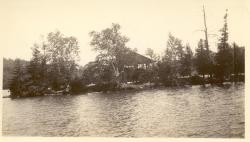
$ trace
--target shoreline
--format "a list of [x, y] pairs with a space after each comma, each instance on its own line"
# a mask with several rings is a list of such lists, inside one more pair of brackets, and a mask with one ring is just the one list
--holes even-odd
[[[85, 95], [89, 93], [113, 93], [117, 92], [121, 93], [128, 92], [133, 92], [149, 90], [158, 89], [165, 89], [169, 88], [174, 89], [179, 89], [191, 87], [195, 86], [206, 87], [212, 86], [225, 87], [225, 85], [230, 85], [245, 84], [245, 82], [224, 82], [221, 84], [213, 84], [207, 83], [203, 85], [198, 85], [196, 84], [192, 85], [185, 84], [187, 85], [173, 86], [164, 86], [163, 84], [157, 85], [148, 85], [148, 86], [144, 84], [133, 84], [133, 87], [130, 86], [126, 87], [118, 88], [107, 90], [98, 90], [100, 91], [95, 90], [91, 90], [91, 88], [86, 87], [86, 91], [79, 92], [77, 93], [59, 94], [48, 94], [29, 96], [12, 98], [10, 95], [10, 94], [7, 96], [2, 96], [2, 98], [9, 98], [13, 99], [26, 98], [36, 97], [47, 96], [68, 96]], [[5, 89], [7, 90], [2, 90], [2, 92], [8, 90], [10, 89]]]

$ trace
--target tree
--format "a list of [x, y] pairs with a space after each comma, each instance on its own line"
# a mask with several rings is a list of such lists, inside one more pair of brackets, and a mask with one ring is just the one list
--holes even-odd
[[20, 62], [22, 61], [18, 59], [16, 59], [15, 62], [14, 72], [13, 73], [14, 75], [10, 83], [10, 88], [11, 96], [12, 98], [26, 96], [28, 95], [27, 88], [28, 79], [29, 77], [28, 78], [25, 68], [26, 70], [26, 66]]
[[159, 80], [160, 82], [167, 86], [169, 86], [173, 85], [173, 81], [172, 70], [170, 62], [167, 61], [163, 59], [163, 60], [158, 62], [157, 64], [158, 68], [158, 72]]
[[[20, 64], [20, 66], [26, 66], [30, 63], [29, 62], [24, 60], [19, 59], [15, 59], [17, 60], [3, 58], [3, 89], [8, 89], [10, 88], [10, 84], [14, 76], [14, 72], [17, 64]], [[20, 63], [17, 63], [18, 62]]]
[[189, 76], [191, 75], [192, 67], [193, 53], [189, 45], [186, 45], [185, 48], [184, 55], [181, 59], [181, 69], [180, 74], [183, 76]]
[[156, 56], [153, 49], [149, 48], [147, 48], [145, 54], [152, 59], [156, 59]]
[[49, 49], [46, 49], [44, 43], [42, 45], [36, 44], [33, 45], [32, 50], [32, 58], [28, 66], [27, 67], [27, 73], [28, 73], [30, 77], [29, 79], [31, 83], [30, 84], [28, 87], [30, 93], [38, 95], [42, 95], [50, 85], [49, 83], [48, 85], [48, 78], [46, 58], [48, 56], [45, 51]]
[[234, 77], [235, 75], [234, 81], [238, 81], [239, 79], [239, 73], [245, 73], [245, 47], [241, 47], [239, 46], [235, 43], [233, 43], [233, 69]]
[[204, 27], [205, 41], [204, 40], [205, 54], [207, 59], [206, 66], [207, 72], [210, 76], [210, 78], [211, 80], [214, 72], [214, 65], [213, 52], [209, 49], [208, 38], [208, 33], [206, 21], [206, 17], [204, 5], [203, 6], [203, 13], [204, 23]]
[[40, 84], [41, 78], [41, 72], [40, 74], [41, 68], [41, 56], [38, 45], [36, 44], [35, 43], [32, 49], [32, 53], [33, 51], [32, 56], [33, 56], [27, 68], [27, 70], [31, 77], [30, 79], [34, 82], [32, 83], [38, 85], [39, 82]]
[[76, 62], [79, 58], [79, 48], [77, 39], [73, 37], [67, 37], [58, 31], [56, 32], [52, 32], [48, 34], [47, 39], [40, 44], [35, 43], [32, 49], [32, 58], [28, 66], [24, 68], [25, 71], [20, 70], [18, 66], [15, 72], [15, 76], [12, 82], [12, 91], [15, 95], [17, 91], [22, 96], [31, 96], [42, 95], [46, 92], [48, 87], [50, 87], [54, 90], [60, 90], [65, 89], [69, 85], [76, 84], [80, 81], [76, 79], [78, 75]]
[[168, 39], [166, 52], [164, 57], [166, 61], [167, 59], [170, 64], [171, 68], [171, 74], [176, 78], [179, 73], [180, 76], [181, 72], [181, 60], [184, 56], [184, 48], [182, 44], [182, 41], [179, 39], [175, 37], [171, 34], [169, 34], [169, 39]]
[[75, 78], [77, 67], [76, 61], [80, 60], [79, 59], [79, 47], [78, 42], [76, 38], [71, 36], [70, 37], [64, 36], [61, 32], [57, 31], [58, 32], [52, 32], [48, 34], [46, 43], [42, 46], [44, 51], [48, 51], [43, 55], [43, 62], [46, 66], [47, 61], [48, 63], [48, 75], [49, 81], [52, 87], [57, 90], [62, 88], [60, 87], [67, 84], [68, 84]]
[[119, 24], [112, 24], [112, 26], [111, 28], [107, 28], [99, 32], [94, 31], [90, 32], [90, 37], [92, 38], [90, 44], [92, 46], [93, 46], [95, 51], [99, 52], [99, 60], [105, 60], [105, 62], [102, 62], [108, 64], [112, 67], [114, 79], [115, 82], [119, 82], [119, 79], [120, 73], [123, 69], [124, 65], [124, 61], [126, 60], [125, 56], [129, 49], [130, 48], [126, 47], [126, 44], [129, 40], [126, 36], [122, 35], [119, 30], [121, 28]]
[[218, 47], [218, 51], [216, 55], [217, 71], [218, 71], [216, 75], [219, 77], [222, 82], [224, 81], [224, 77], [227, 77], [231, 74], [232, 70], [233, 60], [232, 50], [228, 42], [228, 33], [227, 16], [227, 12], [224, 17], [224, 25], [222, 29], [220, 30], [221, 34], [221, 36], [219, 40]]
[[205, 47], [204, 40], [200, 39], [199, 44], [198, 42], [198, 47], [196, 49], [195, 57], [194, 61], [196, 69], [200, 75], [201, 74], [204, 79], [206, 74], [210, 74], [210, 73], [212, 70], [212, 62], [210, 58], [210, 51], [206, 48]]
[[132, 51], [137, 53], [138, 51], [138, 49], [137, 48], [133, 48]]
[[184, 56], [184, 48], [181, 40], [175, 37], [171, 34], [169, 34], [169, 38], [167, 42], [167, 46], [166, 50], [161, 62], [158, 63], [159, 69], [159, 75], [161, 82], [162, 82], [166, 85], [179, 85], [178, 80], [178, 76], [182, 74], [182, 63], [181, 63]]
[[103, 61], [97, 61], [99, 60], [92, 62], [91, 62], [86, 65], [85, 65], [83, 73], [83, 77], [82, 75], [85, 84], [96, 83], [94, 84], [109, 83], [112, 81], [112, 67], [110, 67], [110, 64], [105, 65], [104, 63], [100, 63]]

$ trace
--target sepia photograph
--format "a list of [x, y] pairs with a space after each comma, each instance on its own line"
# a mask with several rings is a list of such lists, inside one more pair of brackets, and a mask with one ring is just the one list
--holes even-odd
[[2, 138], [35, 137], [123, 138], [203, 138], [243, 140], [246, 138], [245, 68], [245, 49], [250, 43], [247, 30], [250, 24], [249, 1], [243, 0], [87, 0], [0, 0], [1, 30], [1, 70], [1, 96], [1, 117], [2, 123], [1, 132]]

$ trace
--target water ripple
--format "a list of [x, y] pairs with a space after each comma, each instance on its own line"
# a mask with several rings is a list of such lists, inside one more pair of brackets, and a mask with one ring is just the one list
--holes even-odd
[[173, 89], [169, 88], [163, 89], [157, 89], [133, 92], [109, 93], [88, 93], [87, 95], [71, 96], [53, 96], [18, 99], [13, 100], [9, 99], [3, 99], [3, 136], [90, 136], [113, 137], [240, 137], [244, 137], [245, 128], [244, 103], [244, 85], [233, 86], [223, 88], [214, 86], [207, 86], [206, 88], [198, 86], [180, 89]]

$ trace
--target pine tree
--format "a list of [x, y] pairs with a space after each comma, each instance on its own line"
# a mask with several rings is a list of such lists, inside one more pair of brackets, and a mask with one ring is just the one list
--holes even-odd
[[233, 64], [233, 59], [232, 50], [228, 42], [228, 33], [227, 16], [227, 12], [224, 17], [224, 25], [222, 29], [220, 30], [221, 34], [221, 36], [219, 40], [218, 49], [218, 51], [216, 55], [216, 62], [217, 72], [216, 74], [219, 79], [223, 82], [225, 77], [229, 77], [230, 73], [231, 75]]
[[203, 75], [203, 78], [206, 72], [205, 65], [206, 60], [205, 62], [205, 56], [204, 52], [205, 54], [204, 44], [202, 39], [201, 38], [198, 44], [198, 48], [196, 48], [195, 59], [195, 63], [196, 69], [199, 74]]
[[13, 73], [14, 75], [10, 83], [10, 86], [11, 98], [21, 97], [26, 95], [28, 94], [24, 94], [27, 92], [27, 85], [26, 87], [27, 81], [27, 73], [25, 71], [25, 65], [21, 64], [21, 61], [18, 59], [16, 59], [15, 62], [15, 68]]
[[32, 54], [33, 56], [30, 62], [30, 63], [27, 68], [29, 75], [30, 73], [31, 78], [30, 78], [32, 81], [34, 85], [39, 85], [39, 83], [41, 80], [40, 81], [41, 77], [41, 65], [40, 61], [42, 59], [40, 59], [41, 57], [39, 49], [39, 46], [35, 44], [33, 48], [32, 49]]
[[233, 70], [234, 74], [235, 78], [234, 76], [234, 80], [236, 83], [239, 79], [239, 73], [245, 73], [245, 47], [241, 47], [239, 46], [235, 43], [233, 43]]
[[198, 42], [198, 46], [195, 51], [196, 51], [195, 56], [194, 62], [197, 72], [202, 75], [205, 80], [205, 75], [207, 74], [211, 74], [212, 70], [212, 61], [210, 57], [211, 51], [210, 52], [208, 48], [206, 48], [206, 42], [203, 41], [205, 40], [200, 39], [199, 44]]
[[192, 69], [192, 65], [193, 53], [189, 45], [186, 45], [185, 48], [184, 55], [181, 60], [181, 69], [180, 74], [183, 76], [190, 76], [191, 74]]

